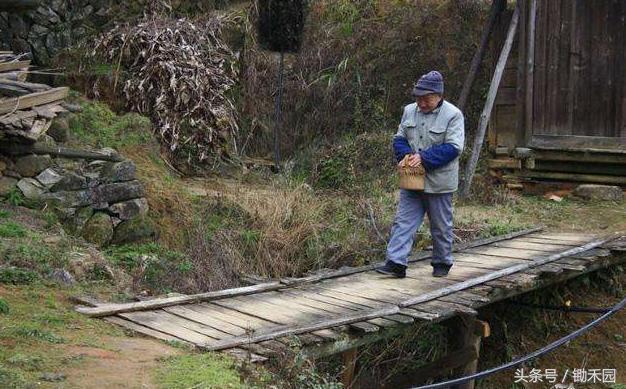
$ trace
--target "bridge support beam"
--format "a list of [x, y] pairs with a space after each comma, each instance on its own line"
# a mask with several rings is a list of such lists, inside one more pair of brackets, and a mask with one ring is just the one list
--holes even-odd
[[358, 348], [356, 347], [345, 351], [342, 353], [342, 357], [344, 368], [342, 372], [341, 381], [344, 388], [349, 389], [353, 388], [356, 364], [358, 353]]
[[[462, 315], [452, 318], [446, 323], [449, 329], [450, 339], [449, 343], [452, 350], [456, 350], [450, 354], [460, 353], [461, 354], [468, 352], [469, 358], [455, 370], [455, 376], [461, 377], [470, 375], [476, 373], [480, 354], [481, 341], [490, 335], [490, 328], [488, 323], [477, 319], [473, 316], [467, 315]], [[471, 381], [457, 386], [453, 389], [474, 389], [475, 383]]]

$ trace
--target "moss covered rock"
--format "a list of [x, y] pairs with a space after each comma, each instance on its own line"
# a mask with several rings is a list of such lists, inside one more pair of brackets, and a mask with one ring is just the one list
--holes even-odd
[[84, 239], [101, 247], [107, 245], [111, 240], [114, 234], [112, 221], [110, 216], [101, 212], [97, 212], [87, 222], [84, 227], [81, 234]]
[[138, 242], [150, 241], [155, 239], [158, 237], [158, 233], [154, 224], [151, 219], [146, 216], [142, 216], [133, 219], [124, 221], [118, 225], [115, 231], [112, 242], [114, 244], [124, 244]]

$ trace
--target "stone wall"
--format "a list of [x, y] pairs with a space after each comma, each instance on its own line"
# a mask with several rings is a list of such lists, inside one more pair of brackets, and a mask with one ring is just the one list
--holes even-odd
[[[27, 206], [54, 210], [68, 231], [100, 246], [111, 244], [120, 244], [154, 238], [157, 234], [147, 215], [148, 205], [142, 184], [136, 178], [136, 168], [131, 160], [122, 160], [118, 162], [102, 160], [89, 160], [46, 155], [27, 154], [16, 156], [0, 155], [0, 197], [9, 198], [19, 196]], [[39, 146], [53, 146], [67, 139], [67, 118], [57, 118], [49, 135], [44, 135], [38, 143]], [[107, 155], [116, 154], [115, 150], [109, 149], [96, 150]]]
[[110, 20], [111, 0], [42, 0], [37, 8], [14, 13], [0, 12], [0, 40], [3, 50], [11, 50], [17, 53], [26, 53], [30, 52], [35, 63], [43, 65], [49, 64], [51, 59], [61, 50], [79, 42], [89, 34], [99, 31]]
[[169, 8], [158, 2], [147, 0], [134, 0], [126, 2], [111, 0], [41, 0], [36, 8], [14, 12], [0, 12], [0, 50], [13, 50], [16, 53], [30, 53], [35, 63], [41, 65], [49, 65], [56, 54], [63, 49], [78, 43], [87, 37], [107, 29], [116, 22], [130, 20], [148, 12], [162, 10], [175, 17], [184, 16], [195, 16], [247, 1], [217, 0], [169, 0]]

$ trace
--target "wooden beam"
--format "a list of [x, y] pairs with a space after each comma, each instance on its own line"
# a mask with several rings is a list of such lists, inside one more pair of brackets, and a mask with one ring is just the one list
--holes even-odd
[[358, 353], [358, 348], [353, 348], [342, 353], [342, 358], [344, 367], [341, 374], [341, 381], [344, 388], [349, 389], [353, 388], [354, 381], [355, 371]]
[[47, 91], [33, 93], [19, 97], [0, 100], [0, 114], [4, 114], [18, 110], [29, 108], [37, 105], [41, 105], [64, 99], [69, 94], [69, 87], [60, 87], [58, 88], [54, 88]]
[[521, 162], [519, 159], [508, 158], [504, 159], [488, 159], [488, 167], [494, 169], [521, 169]]
[[525, 146], [529, 143], [532, 135], [533, 119], [534, 74], [534, 63], [535, 41], [536, 20], [537, 6], [537, 0], [530, 0], [530, 8], [528, 18], [528, 23], [526, 28], [527, 32], [526, 50], [525, 98], [524, 122], [525, 126]]
[[519, 5], [516, 5], [509, 27], [506, 40], [503, 47], [492, 79], [487, 97], [477, 128], [477, 132], [474, 139], [472, 153], [465, 169], [465, 176], [460, 189], [459, 194], [462, 199], [468, 197], [473, 177], [478, 161], [484, 140], [487, 125], [489, 121], [497, 93], [507, 60], [516, 34], [519, 17]]
[[503, 179], [507, 179], [507, 177], [526, 178], [560, 181], [583, 182], [620, 185], [626, 185], [626, 177], [620, 176], [597, 175], [593, 174], [561, 173], [563, 172], [546, 172], [527, 170], [523, 170], [517, 175], [503, 176]]
[[250, 343], [254, 343], [286, 336], [296, 335], [347, 324], [349, 324], [389, 315], [400, 313], [400, 308], [395, 306], [381, 309], [370, 310], [365, 312], [324, 320], [310, 324], [286, 326], [263, 333], [257, 333], [249, 336], [245, 335], [221, 340], [202, 345], [201, 347], [209, 351], [214, 351], [232, 348]]
[[98, 160], [118, 162], [125, 160], [117, 154], [106, 154], [98, 152], [62, 147], [58, 146], [52, 147], [37, 145], [27, 145], [8, 143], [4, 144], [0, 143], [0, 151], [7, 154], [14, 155], [34, 154], [41, 155], [51, 155], [69, 158], [75, 158], [91, 160]]
[[198, 294], [156, 299], [146, 301], [112, 305], [103, 307], [88, 308], [82, 307], [75, 310], [91, 317], [99, 317], [115, 315], [120, 313], [124, 313], [144, 310], [157, 309], [170, 306], [222, 299], [232, 297], [279, 289], [282, 285], [278, 282], [270, 282], [272, 283], [261, 284], [250, 286]]
[[557, 260], [561, 258], [574, 255], [591, 249], [599, 246], [617, 238], [617, 236], [613, 236], [605, 238], [598, 239], [581, 246], [577, 247], [555, 254], [516, 265], [462, 282], [418, 296], [410, 298], [399, 303], [399, 307], [410, 307], [414, 305], [433, 300], [440, 297], [448, 295], [461, 290], [512, 274], [534, 268]]
[[4, 62], [0, 63], [0, 72], [6, 72], [24, 69], [28, 68], [30, 64], [30, 60], [22, 60], [24, 61]]
[[498, 17], [506, 7], [506, 0], [492, 0], [492, 2], [487, 22], [483, 30], [478, 48], [471, 62], [468, 74], [463, 85], [463, 87], [456, 105], [462, 111], [463, 111], [470, 93], [471, 89], [489, 43], [489, 38], [491, 34]]
[[570, 135], [532, 135], [530, 139], [529, 146], [535, 148], [557, 150], [579, 150], [584, 151], [589, 149], [600, 150], [615, 150], [626, 153], [626, 137], [610, 137], [592, 136]]
[[474, 347], [466, 347], [459, 350], [455, 350], [448, 354], [432, 362], [420, 367], [406, 371], [403, 371], [402, 375], [397, 376], [384, 383], [384, 388], [401, 388], [414, 387], [423, 383], [428, 379], [439, 378], [447, 375], [449, 371], [466, 365], [470, 361], [474, 360], [478, 357]]

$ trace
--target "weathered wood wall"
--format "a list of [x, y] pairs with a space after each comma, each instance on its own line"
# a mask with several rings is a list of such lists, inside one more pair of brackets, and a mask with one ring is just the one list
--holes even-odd
[[[522, 42], [514, 47], [499, 91], [490, 131], [490, 147], [504, 146], [510, 149], [516, 146], [529, 146], [568, 149], [575, 148], [626, 149], [626, 21], [626, 0], [537, 0], [534, 48], [534, 60], [530, 99], [520, 99], [520, 89], [526, 89], [523, 65], [527, 59], [529, 0], [519, 0], [523, 9], [519, 35]], [[511, 12], [503, 15], [493, 43], [495, 52], [500, 49]], [[532, 103], [532, 120], [524, 122], [522, 104]]]

